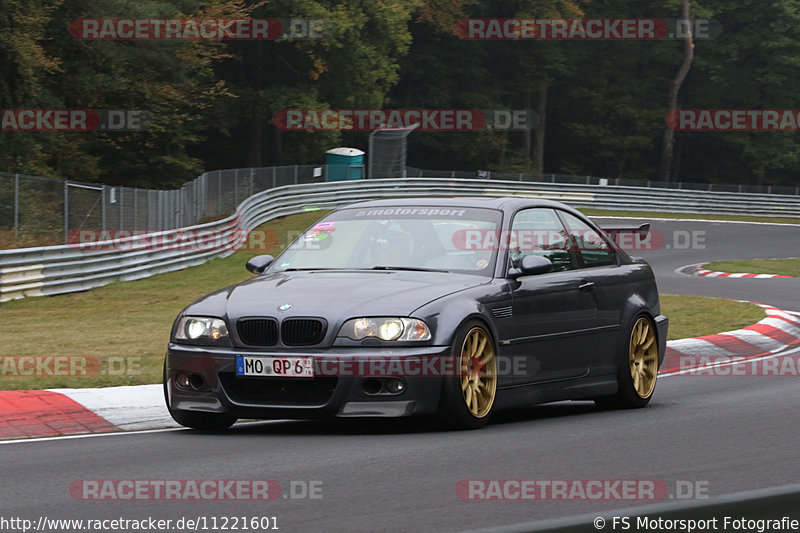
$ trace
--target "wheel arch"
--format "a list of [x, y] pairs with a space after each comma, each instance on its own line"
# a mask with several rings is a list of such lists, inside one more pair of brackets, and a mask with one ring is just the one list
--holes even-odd
[[655, 318], [658, 314], [658, 309], [654, 309], [643, 296], [637, 293], [632, 293], [624, 303], [621, 315], [620, 329], [619, 342], [617, 349], [617, 354], [627, 353], [628, 333], [630, 328], [640, 316], [646, 316], [655, 330], [656, 337], [656, 341], [660, 343], [659, 332], [656, 326]]

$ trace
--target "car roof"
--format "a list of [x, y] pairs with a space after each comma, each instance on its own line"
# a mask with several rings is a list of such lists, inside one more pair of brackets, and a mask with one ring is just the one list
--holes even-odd
[[565, 208], [574, 213], [574, 209], [560, 202], [536, 197], [470, 197], [418, 197], [366, 201], [349, 204], [338, 209], [363, 208], [423, 206], [481, 208], [487, 208], [508, 211], [514, 211], [527, 207], [552, 207]]

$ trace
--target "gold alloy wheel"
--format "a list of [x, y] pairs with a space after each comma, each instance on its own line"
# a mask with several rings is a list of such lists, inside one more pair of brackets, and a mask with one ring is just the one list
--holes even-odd
[[472, 415], [477, 418], [484, 418], [490, 412], [496, 393], [497, 377], [494, 347], [486, 332], [481, 327], [473, 327], [467, 334], [461, 347], [460, 372], [462, 394], [466, 405]]
[[641, 317], [636, 322], [631, 333], [629, 353], [630, 370], [634, 388], [639, 397], [646, 399], [650, 397], [655, 387], [658, 368], [658, 351], [656, 341], [655, 331], [648, 319]]

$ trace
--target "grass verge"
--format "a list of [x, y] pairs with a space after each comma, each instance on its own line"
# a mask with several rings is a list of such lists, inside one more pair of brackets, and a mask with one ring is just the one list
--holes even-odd
[[[94, 387], [143, 384], [160, 382], [162, 364], [173, 320], [184, 307], [211, 291], [239, 282], [252, 276], [244, 267], [247, 260], [254, 256], [267, 253], [275, 255], [287, 245], [289, 238], [311, 225], [328, 211], [314, 211], [273, 220], [260, 227], [263, 232], [278, 237], [278, 245], [262, 250], [241, 250], [226, 258], [216, 259], [203, 265], [135, 281], [116, 283], [84, 292], [47, 297], [28, 298], [5, 303], [0, 306], [0, 355], [0, 389], [12, 390], [69, 387]], [[15, 375], [20, 370], [7, 355], [79, 356], [88, 361], [87, 368], [100, 367], [95, 375], [78, 377], [52, 376], [32, 377]]]
[[[207, 293], [251, 277], [243, 266], [249, 258], [264, 253], [276, 254], [287, 245], [291, 237], [324, 215], [324, 210], [275, 219], [258, 229], [278, 237], [278, 244], [262, 250], [247, 249], [203, 265], [132, 282], [118, 283], [80, 293], [26, 299], [5, 303], [0, 308], [0, 336], [4, 341], [0, 346], [0, 389], [13, 390], [70, 387], [96, 387], [158, 383], [161, 377], [161, 367], [171, 325], [176, 315], [188, 304]], [[670, 317], [670, 339], [709, 334], [749, 325], [764, 317], [759, 307], [727, 300], [665, 295], [662, 300], [663, 312]], [[77, 356], [88, 361], [89, 376], [46, 375], [46, 368], [55, 369], [56, 360], [43, 367], [44, 376], [19, 376], [18, 359], [4, 356]]]
[[757, 259], [717, 261], [706, 264], [703, 268], [714, 271], [736, 273], [773, 274], [800, 277], [800, 258], [782, 258], [778, 259]]
[[30, 234], [16, 235], [13, 229], [0, 229], [0, 249], [11, 249], [29, 247], [47, 246], [63, 244], [64, 240], [63, 234], [49, 233], [51, 234]]
[[660, 295], [661, 312], [670, 318], [668, 340], [695, 337], [738, 329], [751, 325], [761, 320], [766, 316], [763, 309], [753, 304], [718, 298], [676, 295]]

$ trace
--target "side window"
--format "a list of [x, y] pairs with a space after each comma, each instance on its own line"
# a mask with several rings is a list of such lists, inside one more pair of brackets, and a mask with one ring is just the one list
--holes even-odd
[[510, 235], [508, 237], [509, 254], [513, 265], [518, 266], [522, 258], [527, 255], [538, 255], [548, 258], [553, 265], [552, 271], [562, 271], [571, 269], [575, 267], [568, 245], [567, 233], [562, 223], [554, 210], [546, 208], [532, 208], [518, 212], [513, 219]]
[[606, 266], [616, 264], [616, 259], [614, 250], [610, 247], [607, 241], [596, 231], [583, 221], [571, 214], [562, 211], [560, 214], [564, 219], [568, 228], [569, 234], [570, 248], [576, 251], [581, 260], [582, 267]]

